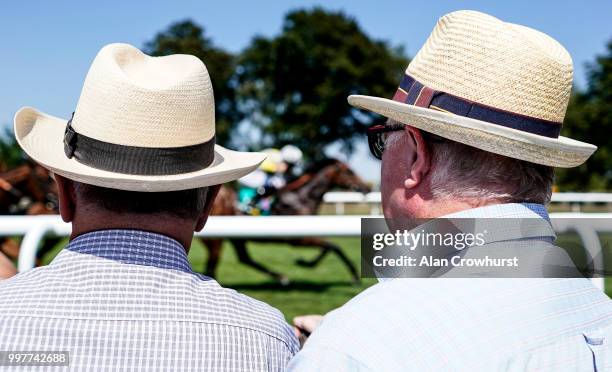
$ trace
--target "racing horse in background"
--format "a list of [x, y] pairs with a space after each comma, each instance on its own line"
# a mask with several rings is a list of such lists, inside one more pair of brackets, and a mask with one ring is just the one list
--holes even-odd
[[[28, 160], [22, 165], [10, 170], [0, 172], [0, 214], [17, 215], [28, 215], [57, 214], [59, 210], [56, 185], [49, 171], [40, 165]], [[0, 254], [14, 260], [19, 257], [19, 243], [14, 239], [0, 236]], [[56, 245], [60, 238], [46, 238], [42, 247], [37, 252], [38, 259]]]
[[[370, 187], [362, 180], [344, 163], [336, 159], [325, 159], [310, 166], [302, 175], [279, 190], [271, 210], [271, 215], [316, 215], [325, 193], [336, 188], [350, 190], [365, 193], [371, 191]], [[359, 275], [357, 269], [339, 246], [321, 238], [261, 238], [241, 239], [233, 238], [229, 240], [235, 251], [240, 262], [268, 275], [283, 285], [290, 283], [284, 274], [276, 272], [253, 259], [248, 252], [247, 245], [248, 241], [285, 243], [295, 247], [320, 247], [320, 252], [312, 261], [298, 260], [297, 264], [307, 267], [315, 267], [330, 253], [335, 254], [342, 262], [350, 273], [353, 281], [359, 282]], [[236, 193], [230, 187], [222, 186], [215, 201], [211, 215], [238, 215], [243, 213], [238, 210]], [[223, 239], [201, 239], [208, 251], [208, 260], [206, 266], [205, 274], [214, 278], [220, 258]]]

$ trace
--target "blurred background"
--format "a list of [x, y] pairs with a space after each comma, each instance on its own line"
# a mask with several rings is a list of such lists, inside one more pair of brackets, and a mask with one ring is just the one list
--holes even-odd
[[[339, 174], [338, 182], [325, 184], [325, 193], [309, 193], [310, 200], [301, 200], [311, 214], [379, 214], [379, 164], [369, 153], [363, 130], [381, 118], [349, 107], [345, 98], [352, 93], [392, 97], [409, 61], [423, 44], [441, 15], [459, 9], [481, 10], [505, 21], [527, 25], [551, 35], [566, 47], [574, 59], [574, 89], [562, 134], [598, 145], [599, 149], [583, 167], [557, 171], [553, 211], [610, 212], [612, 201], [612, 129], [612, 2], [608, 1], [444, 1], [428, 2], [339, 0], [263, 2], [229, 1], [165, 1], [131, 2], [23, 1], [3, 4], [0, 17], [0, 214], [10, 215], [55, 213], [57, 207], [52, 183], [46, 171], [28, 162], [12, 138], [12, 117], [20, 107], [30, 105], [56, 116], [68, 118], [75, 108], [88, 67], [102, 45], [114, 42], [131, 43], [151, 55], [183, 53], [196, 55], [205, 62], [212, 79], [216, 101], [218, 143], [238, 150], [267, 150], [271, 159], [259, 176], [232, 185], [226, 200], [232, 207], [217, 214], [296, 214], [294, 206], [279, 207], [280, 193], [304, 186], [303, 175], [316, 175], [331, 167]], [[248, 258], [241, 243], [211, 241], [207, 250], [198, 238], [189, 254], [196, 271], [213, 273], [207, 263], [210, 251], [220, 250], [219, 264], [214, 274], [221, 283], [280, 307], [288, 318], [301, 313], [322, 313], [340, 305], [374, 282], [355, 278], [359, 265], [359, 237], [281, 242], [248, 242]], [[47, 239], [38, 246], [38, 264], [48, 263], [65, 243], [65, 239]], [[19, 251], [21, 235], [0, 238], [4, 254], [16, 261]], [[268, 272], [257, 270], [253, 263], [263, 264]], [[601, 239], [605, 248], [610, 238], [604, 234]]]

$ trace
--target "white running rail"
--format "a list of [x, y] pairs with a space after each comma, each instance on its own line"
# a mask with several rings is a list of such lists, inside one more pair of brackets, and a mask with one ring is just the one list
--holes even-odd
[[[381, 196], [380, 192], [373, 192], [365, 194], [354, 192], [337, 191], [339, 192], [329, 192], [324, 195], [323, 202], [335, 205], [336, 214], [344, 214], [344, 205], [354, 203], [369, 204], [371, 209], [370, 212], [373, 215], [381, 214], [379, 206], [381, 202]], [[566, 203], [570, 204], [572, 212], [579, 212], [582, 204], [589, 203], [612, 203], [612, 193], [585, 193], [564, 192], [560, 193], [553, 193], [551, 203]]]

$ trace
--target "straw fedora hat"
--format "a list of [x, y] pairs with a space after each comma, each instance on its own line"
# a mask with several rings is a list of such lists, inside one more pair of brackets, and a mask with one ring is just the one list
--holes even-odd
[[597, 148], [593, 145], [559, 136], [571, 91], [573, 70], [571, 57], [559, 43], [544, 33], [522, 26], [504, 22], [489, 15], [474, 11], [457, 11], [441, 17], [425, 44], [410, 63], [397, 91], [392, 99], [351, 94], [347, 99], [351, 105], [378, 113], [391, 119], [452, 140], [490, 152], [539, 164], [558, 167], [573, 167], [584, 163]]
[[54, 117], [29, 107], [22, 108], [15, 114], [14, 125], [16, 139], [25, 152], [33, 159], [53, 172], [82, 183], [123, 190], [146, 192], [158, 192], [188, 189], [224, 183], [240, 178], [255, 169], [266, 158], [263, 154], [231, 151], [215, 144], [215, 116], [213, 90], [206, 66], [197, 58], [190, 55], [174, 55], [154, 58], [127, 44], [111, 44], [102, 48], [94, 60], [87, 75], [76, 109], [71, 119]]

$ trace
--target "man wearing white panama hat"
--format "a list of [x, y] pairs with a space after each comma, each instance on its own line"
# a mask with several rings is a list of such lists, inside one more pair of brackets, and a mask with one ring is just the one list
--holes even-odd
[[214, 370], [282, 370], [297, 348], [295, 336], [279, 311], [261, 302], [222, 287], [214, 280], [191, 271], [187, 256], [194, 232], [203, 229], [220, 184], [240, 178], [255, 169], [264, 159], [264, 154], [234, 152], [215, 144], [215, 119], [213, 91], [206, 67], [198, 58], [188, 55], [152, 57], [127, 44], [110, 44], [101, 49], [90, 68], [75, 112], [70, 120], [57, 118], [25, 107], [15, 115], [15, 135], [20, 145], [30, 157], [52, 171], [58, 184], [61, 216], [67, 222], [73, 222], [70, 243], [49, 265], [22, 273], [0, 283], [0, 350], [16, 352], [49, 352], [48, 356], [36, 356], [69, 366], [71, 370], [178, 370], [191, 371]]
[[[555, 237], [544, 206], [550, 199], [554, 168], [582, 165], [595, 150], [595, 146], [559, 136], [572, 85], [572, 61], [566, 50], [552, 38], [533, 29], [504, 22], [494, 17], [475, 11], [457, 11], [441, 17], [426, 43], [409, 65], [393, 99], [364, 96], [349, 96], [349, 104], [387, 116], [389, 123], [372, 127], [368, 133], [371, 151], [382, 160], [381, 192], [385, 218], [392, 231], [401, 227], [394, 224], [439, 217], [469, 219], [500, 218], [511, 222], [499, 232], [504, 238], [487, 242], [492, 247], [503, 245], [533, 251], [560, 250], [553, 245]], [[322, 320], [313, 316], [296, 318], [296, 326], [313, 334], [289, 366], [294, 371], [319, 371], [370, 370], [375, 371], [472, 370], [603, 370], [612, 366], [612, 301], [585, 278], [561, 279], [536, 277], [484, 279], [492, 270], [475, 270], [472, 275], [480, 278], [448, 278], [458, 271], [453, 268], [440, 274], [439, 278], [397, 279], [385, 278], [340, 308], [326, 315]], [[525, 235], [525, 219], [539, 222], [542, 228]]]

